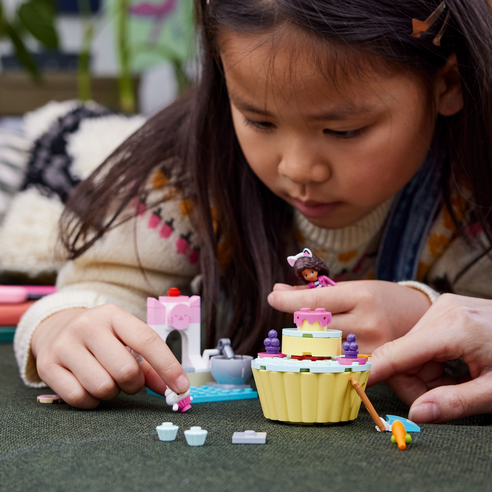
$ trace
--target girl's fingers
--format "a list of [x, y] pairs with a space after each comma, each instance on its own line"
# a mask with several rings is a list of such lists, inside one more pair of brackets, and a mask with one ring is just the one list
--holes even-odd
[[288, 284], [278, 283], [274, 285], [273, 290], [274, 291], [288, 291], [303, 290], [307, 289], [307, 285], [305, 286], [293, 286]]
[[275, 290], [268, 295], [268, 302], [273, 308], [283, 312], [294, 312], [304, 308], [309, 308], [313, 310], [317, 308], [323, 308], [333, 313], [340, 313], [349, 311], [355, 307], [356, 300], [349, 289], [339, 286], [335, 287], [328, 287], [311, 289]]
[[141, 390], [145, 383], [144, 375], [136, 359], [114, 335], [113, 333], [107, 330], [99, 330], [97, 339], [91, 337], [87, 341], [87, 347], [101, 365], [109, 374], [121, 390], [128, 394], [136, 394]]
[[189, 381], [181, 365], [176, 359], [167, 345], [154, 330], [134, 316], [129, 316], [127, 311], [114, 307], [112, 318], [112, 327], [114, 332], [123, 343], [142, 355], [147, 362], [154, 368], [157, 373], [171, 389], [177, 393], [182, 393], [188, 390], [189, 386]]
[[140, 364], [141, 368], [145, 381], [145, 386], [156, 393], [163, 396], [167, 387], [163, 380], [151, 365], [147, 361], [143, 360]]
[[77, 352], [76, 357], [72, 357], [64, 354], [60, 357], [60, 363], [74, 375], [85, 390], [95, 398], [102, 400], [108, 400], [113, 398], [119, 394], [120, 390], [111, 376], [93, 355], [86, 348], [81, 346]]
[[97, 407], [100, 402], [87, 391], [70, 371], [59, 365], [55, 364], [51, 364], [47, 370], [43, 372], [40, 376], [44, 382], [64, 400], [68, 404], [81, 409], [92, 409]]
[[425, 423], [431, 423], [444, 422], [461, 418], [466, 416], [492, 412], [492, 374], [488, 373], [468, 382], [452, 386], [441, 386], [426, 393], [416, 400], [410, 409], [409, 415], [409, 419], [416, 422]]

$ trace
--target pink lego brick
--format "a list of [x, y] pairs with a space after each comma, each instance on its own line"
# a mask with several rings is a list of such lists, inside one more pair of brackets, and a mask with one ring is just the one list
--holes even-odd
[[155, 309], [159, 309], [157, 305], [159, 304], [164, 310], [164, 318], [159, 317], [160, 323], [154, 321], [154, 322], [148, 320], [147, 323], [152, 324], [166, 324], [166, 305], [171, 305], [168, 310], [168, 314], [170, 317], [170, 313], [173, 308], [172, 306], [180, 305], [186, 306], [188, 303], [190, 307], [189, 316], [189, 323], [201, 323], [200, 296], [180, 296], [160, 296], [158, 300], [152, 298], [148, 298], [148, 317], [150, 312], [149, 309], [150, 306], [149, 299], [153, 299], [154, 303], [150, 305]]
[[321, 327], [325, 327], [331, 323], [332, 314], [324, 309], [326, 308], [318, 308], [312, 311], [308, 308], [301, 308], [301, 310], [294, 313], [294, 321], [298, 328], [302, 326], [304, 320], [307, 320], [309, 324], [313, 324], [317, 321], [319, 322]]
[[180, 303], [178, 304], [173, 304], [170, 306], [168, 306], [168, 321], [169, 325], [178, 330], [182, 330], [187, 328], [190, 324], [192, 316], [192, 308], [186, 303]]
[[200, 307], [200, 296], [191, 296], [190, 299], [190, 306], [195, 307]]
[[361, 365], [366, 364], [367, 360], [366, 358], [362, 357], [351, 358], [345, 357], [337, 357], [336, 360], [342, 365], [350, 365], [354, 362], [358, 362], [360, 366]]
[[166, 324], [166, 307], [160, 302], [157, 299], [148, 297], [147, 300], [147, 323], [154, 325], [161, 325]]
[[189, 296], [184, 296], [178, 295], [180, 296], [160, 296], [158, 301], [164, 304], [174, 304], [178, 303], [189, 302]]
[[282, 353], [270, 354], [266, 352], [261, 352], [263, 353], [258, 353], [258, 357], [261, 358], [285, 358], [286, 356], [286, 355]]

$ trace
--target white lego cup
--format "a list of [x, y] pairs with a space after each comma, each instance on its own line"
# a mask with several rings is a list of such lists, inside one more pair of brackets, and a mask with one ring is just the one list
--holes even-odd
[[253, 357], [245, 355], [235, 355], [234, 358], [228, 359], [222, 355], [221, 355], [211, 357], [211, 373], [215, 380], [220, 384], [229, 384], [238, 385], [245, 384], [252, 376], [251, 362]]

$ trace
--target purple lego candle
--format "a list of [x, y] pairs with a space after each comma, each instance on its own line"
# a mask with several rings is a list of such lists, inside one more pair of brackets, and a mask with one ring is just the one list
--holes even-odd
[[349, 334], [347, 337], [347, 341], [342, 344], [342, 347], [344, 351], [345, 358], [357, 358], [358, 356], [358, 345], [356, 342], [356, 338], [355, 334]]
[[277, 337], [277, 332], [274, 330], [270, 330], [268, 334], [268, 338], [264, 339], [265, 350], [267, 354], [278, 354], [280, 350], [280, 342], [278, 338]]

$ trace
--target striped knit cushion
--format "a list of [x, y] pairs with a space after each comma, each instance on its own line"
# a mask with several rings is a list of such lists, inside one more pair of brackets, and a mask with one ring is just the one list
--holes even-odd
[[0, 223], [2, 222], [12, 199], [15, 193], [19, 190], [23, 183], [25, 175], [28, 159], [28, 140], [19, 132], [4, 128], [0, 128]]

